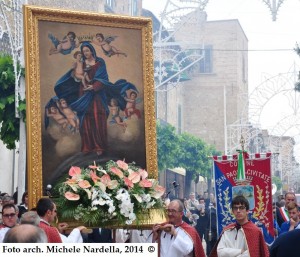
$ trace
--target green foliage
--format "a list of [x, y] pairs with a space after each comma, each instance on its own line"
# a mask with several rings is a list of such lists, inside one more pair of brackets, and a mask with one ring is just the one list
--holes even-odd
[[[15, 149], [16, 145], [15, 146], [16, 141], [19, 141], [19, 132], [20, 122], [19, 118], [15, 118], [15, 75], [14, 70], [13, 61], [11, 57], [7, 55], [0, 55], [0, 121], [1, 125], [0, 134], [0, 138], [3, 142], [7, 149]], [[21, 115], [25, 120], [26, 105], [25, 100], [19, 100], [19, 106], [18, 110]], [[24, 75], [24, 70], [21, 70], [22, 75]], [[18, 69], [22, 69], [21, 68], [18, 64]]]
[[277, 191], [280, 191], [282, 187], [282, 182], [280, 178], [276, 176], [273, 176], [272, 179], [272, 183], [274, 183], [277, 187]]
[[211, 176], [211, 169], [212, 165], [211, 160], [208, 156], [214, 155], [221, 154], [216, 151], [214, 147], [207, 144], [200, 139], [192, 135], [185, 133], [178, 135], [176, 132], [174, 127], [168, 124], [166, 125], [162, 125], [157, 121], [157, 138], [158, 160], [158, 164], [159, 170], [164, 170], [167, 168], [182, 167], [187, 170], [187, 175], [194, 179], [196, 178], [198, 174], [210, 178]]
[[176, 132], [174, 127], [168, 124], [162, 126], [158, 120], [156, 127], [157, 131], [157, 140], [158, 162], [158, 169], [160, 170], [164, 170], [171, 167], [171, 168], [175, 167], [175, 159], [177, 158], [177, 154], [180, 150], [180, 148], [178, 142], [178, 136]]

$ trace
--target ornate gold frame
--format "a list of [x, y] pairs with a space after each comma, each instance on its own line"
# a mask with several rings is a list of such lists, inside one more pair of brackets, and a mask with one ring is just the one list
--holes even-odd
[[146, 159], [146, 168], [152, 178], [157, 178], [158, 174], [157, 168], [156, 127], [155, 118], [154, 95], [153, 60], [152, 35], [152, 22], [150, 18], [132, 17], [106, 14], [92, 13], [52, 9], [41, 7], [24, 5], [24, 12], [25, 57], [26, 65], [26, 89], [27, 111], [27, 151], [28, 187], [30, 203], [29, 204], [30, 208], [35, 206], [38, 199], [44, 195], [43, 182], [43, 178], [42, 131], [43, 123], [42, 118], [43, 112], [41, 100], [41, 80], [41, 57], [40, 26], [41, 22], [64, 23], [69, 26], [75, 24], [90, 26], [99, 26], [102, 28], [112, 28], [132, 30], [137, 31], [141, 35], [142, 66], [143, 98], [144, 108]]

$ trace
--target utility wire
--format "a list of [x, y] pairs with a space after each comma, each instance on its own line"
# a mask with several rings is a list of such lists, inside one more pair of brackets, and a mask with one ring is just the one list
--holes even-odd
[[[216, 49], [212, 48], [209, 50], [213, 51], [217, 51], [230, 52], [272, 52], [289, 51], [295, 51], [295, 49]], [[208, 50], [206, 49], [196, 49], [199, 50]]]

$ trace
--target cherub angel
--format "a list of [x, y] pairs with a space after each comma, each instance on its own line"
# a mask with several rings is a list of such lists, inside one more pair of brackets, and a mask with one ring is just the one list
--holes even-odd
[[109, 108], [112, 115], [112, 121], [111, 119], [110, 124], [117, 124], [123, 127], [125, 132], [127, 125], [124, 121], [120, 116], [120, 108], [117, 100], [113, 98], [110, 100], [109, 107], [111, 108]]
[[65, 99], [63, 98], [62, 98], [58, 100], [57, 103], [59, 110], [63, 113], [73, 130], [78, 131], [79, 127], [79, 120], [76, 114], [68, 105]]
[[72, 70], [72, 75], [75, 81], [78, 82], [82, 82], [84, 88], [87, 88], [87, 82], [88, 82], [92, 81], [90, 80], [88, 75], [87, 72], [88, 69], [86, 67], [84, 70], [83, 65], [82, 55], [80, 51], [76, 51], [73, 56], [75, 60], [75, 61], [72, 66], [73, 72]]
[[79, 44], [76, 39], [76, 35], [74, 32], [70, 31], [62, 40], [57, 39], [53, 34], [49, 33], [48, 36], [48, 37], [52, 42], [54, 46], [54, 48], [51, 48], [49, 51], [49, 55], [56, 54], [60, 53], [64, 55], [70, 54], [75, 48], [79, 47]]
[[141, 118], [141, 114], [140, 110], [136, 108], [136, 104], [140, 102], [140, 99], [137, 98], [137, 92], [132, 90], [129, 94], [129, 97], [125, 96], [124, 97], [124, 98], [127, 103], [126, 102], [126, 107], [124, 111], [127, 118], [129, 118], [133, 115], [135, 114], [139, 119]]
[[64, 129], [66, 128], [68, 124], [68, 120], [66, 119], [64, 115], [61, 114], [56, 106], [48, 106], [50, 107], [46, 108], [46, 113], [47, 117], [51, 117], [52, 118], [60, 125], [61, 125], [62, 129]]
[[102, 48], [102, 50], [106, 56], [110, 57], [114, 55], [123, 55], [127, 58], [127, 54], [116, 48], [115, 46], [111, 45], [111, 42], [115, 40], [118, 37], [116, 36], [110, 36], [105, 38], [103, 34], [98, 32], [93, 40], [93, 44], [94, 43]]

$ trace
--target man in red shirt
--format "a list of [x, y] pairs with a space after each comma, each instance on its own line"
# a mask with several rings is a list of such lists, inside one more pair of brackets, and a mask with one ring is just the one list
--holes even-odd
[[44, 230], [46, 234], [48, 239], [48, 243], [82, 243], [83, 241], [80, 231], [85, 228], [84, 226], [80, 226], [77, 228], [73, 229], [69, 236], [67, 237], [64, 235], [60, 233], [68, 227], [69, 226], [65, 223], [59, 223], [57, 228], [50, 225], [55, 219], [57, 215], [57, 211], [56, 204], [49, 198], [42, 198], [38, 201], [37, 205], [36, 210], [37, 208], [37, 213], [40, 217], [41, 218], [39, 226], [40, 227]]

